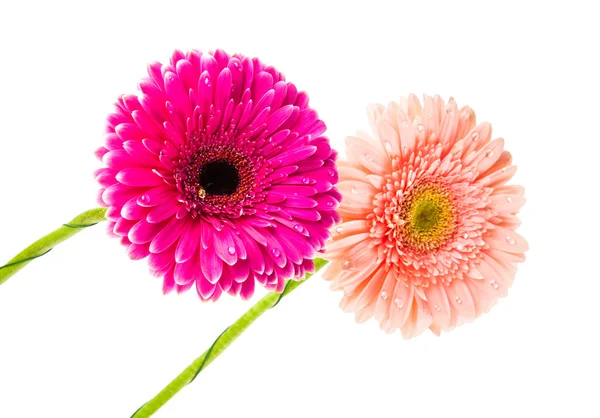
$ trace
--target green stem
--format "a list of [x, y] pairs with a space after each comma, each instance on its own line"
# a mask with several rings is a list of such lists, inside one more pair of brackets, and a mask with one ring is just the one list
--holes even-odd
[[83, 229], [106, 220], [105, 216], [106, 208], [95, 208], [82, 213], [56, 230], [38, 240], [26, 248], [18, 254], [6, 264], [0, 267], [0, 285], [6, 281], [31, 261], [47, 253], [58, 244], [66, 240], [79, 232]]
[[[271, 292], [262, 298], [234, 323], [223, 332], [215, 341], [208, 350], [195, 360], [153, 398], [137, 410], [130, 418], [143, 418], [150, 417], [184, 387], [193, 381], [199, 373], [215, 359], [236, 339], [259, 317], [268, 310], [278, 304], [281, 299], [307, 280], [313, 275], [309, 273], [304, 281], [288, 281], [282, 293]], [[317, 271], [327, 264], [327, 260], [319, 259], [314, 260]]]

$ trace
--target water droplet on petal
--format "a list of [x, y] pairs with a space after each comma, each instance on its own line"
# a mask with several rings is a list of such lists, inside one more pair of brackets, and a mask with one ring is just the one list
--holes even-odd
[[507, 236], [506, 239], [507, 242], [512, 245], [516, 244], [516, 242], [514, 238], [510, 236]]
[[141, 196], [140, 199], [142, 203], [147, 204], [150, 202], [150, 197], [147, 195], [145, 194]]
[[490, 284], [494, 289], [498, 289], [499, 288], [499, 284], [494, 280], [492, 280], [491, 279]]
[[396, 298], [394, 301], [395, 306], [399, 309], [403, 308], [404, 304], [404, 302], [402, 298]]
[[440, 312], [441, 310], [440, 306], [436, 304], [434, 307], [434, 309], [437, 311], [435, 312]]
[[511, 203], [513, 200], [511, 196], [508, 196], [506, 199], [508, 203]]
[[330, 201], [328, 201], [326, 205], [329, 207], [333, 207], [334, 205], [334, 203]]
[[279, 257], [281, 255], [281, 251], [277, 248], [273, 248], [271, 251], [271, 253], [274, 255], [272, 256]]
[[477, 141], [479, 138], [479, 133], [477, 132], [473, 132], [471, 135], [472, 142], [473, 141]]
[[334, 177], [335, 175], [335, 171], [333, 170], [329, 170], [328, 173], [329, 176]]
[[371, 162], [373, 161], [373, 157], [369, 154], [365, 154], [365, 156], [364, 156], [366, 160], [366, 161]]
[[206, 190], [203, 188], [199, 188], [197, 193], [199, 198], [204, 199], [206, 196]]
[[359, 195], [359, 193], [358, 189], [357, 189], [354, 187], [351, 188], [351, 193], [355, 195]]
[[342, 262], [341, 269], [345, 271], [351, 270], [354, 268], [354, 264], [353, 262], [349, 260], [346, 260]]
[[492, 156], [493, 156], [494, 152], [493, 154], [493, 150], [490, 149], [486, 151], [486, 157], [488, 157], [488, 158]]
[[446, 113], [450, 115], [452, 115], [454, 111], [454, 109], [452, 105], [450, 104], [452, 103], [448, 103], [446, 107]]
[[307, 177], [303, 177], [302, 179], [302, 183], [307, 184], [311, 183], [310, 182], [310, 179]]
[[204, 82], [206, 86], [210, 86], [211, 85], [209, 77], [206, 77], [204, 80]]
[[424, 125], [420, 124], [417, 127], [417, 131], [421, 133], [424, 132], [425, 128]]
[[466, 239], [470, 238], [469, 237], [469, 235], [470, 234], [467, 233], [463, 234], [463, 238]]
[[236, 252], [236, 248], [233, 246], [228, 247], [228, 250], [227, 250], [230, 255], [234, 255]]
[[456, 303], [458, 304], [462, 304], [462, 300], [461, 298], [457, 296], [455, 299]]
[[294, 224], [294, 230], [298, 231], [299, 232], [303, 232], [304, 228], [300, 224], [296, 224], [295, 226]]
[[388, 293], [386, 291], [382, 291], [380, 294], [381, 299], [386, 300], [388, 299]]
[[390, 153], [393, 151], [391, 143], [389, 141], [385, 141], [384, 144], [386, 145], [384, 145], [387, 152]]
[[341, 226], [339, 226], [336, 228], [336, 232], [339, 234], [341, 234], [343, 231], [343, 227]]

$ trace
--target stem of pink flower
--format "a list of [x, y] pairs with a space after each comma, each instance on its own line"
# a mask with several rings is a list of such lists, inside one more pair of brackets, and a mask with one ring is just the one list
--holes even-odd
[[47, 253], [60, 243], [68, 239], [81, 231], [81, 230], [106, 220], [105, 216], [106, 208], [95, 208], [82, 213], [68, 223], [64, 224], [56, 230], [36, 241], [18, 254], [6, 264], [0, 267], [0, 285], [6, 281], [31, 261]]
[[[281, 299], [310, 278], [313, 274], [307, 274], [306, 279], [302, 281], [288, 281], [282, 293], [271, 292], [262, 298], [234, 323], [226, 329], [204, 353], [196, 359], [152, 399], [139, 408], [130, 418], [143, 418], [150, 417], [184, 387], [193, 381], [201, 371], [215, 359], [259, 317], [268, 310], [276, 306]], [[316, 258], [314, 262], [317, 271], [327, 264], [326, 260]]]

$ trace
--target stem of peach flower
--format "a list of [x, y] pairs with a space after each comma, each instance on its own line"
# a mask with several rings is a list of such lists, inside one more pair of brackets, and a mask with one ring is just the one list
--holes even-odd
[[[262, 298], [234, 323], [223, 331], [223, 332], [214, 342], [209, 349], [204, 352], [201, 356], [197, 358], [152, 399], [140, 407], [130, 418], [146, 418], [152, 415], [165, 404], [184, 387], [193, 381], [201, 371], [213, 361], [259, 317], [268, 310], [276, 306], [282, 298], [291, 292], [313, 275], [308, 273], [306, 279], [302, 281], [288, 281], [282, 293], [271, 292]], [[326, 260], [316, 258], [314, 262], [317, 271], [327, 264]]]
[[106, 220], [105, 216], [106, 208], [95, 208], [82, 213], [68, 223], [64, 224], [56, 230], [36, 241], [19, 253], [6, 264], [0, 267], [0, 285], [6, 281], [31, 261], [46, 254], [57, 245], [73, 236], [81, 231], [81, 230]]

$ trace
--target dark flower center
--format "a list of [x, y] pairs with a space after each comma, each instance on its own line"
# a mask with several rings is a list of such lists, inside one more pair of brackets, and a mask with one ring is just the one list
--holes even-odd
[[240, 182], [240, 177], [237, 168], [224, 159], [207, 163], [201, 169], [199, 175], [199, 185], [205, 190], [207, 195], [230, 195], [236, 192]]

